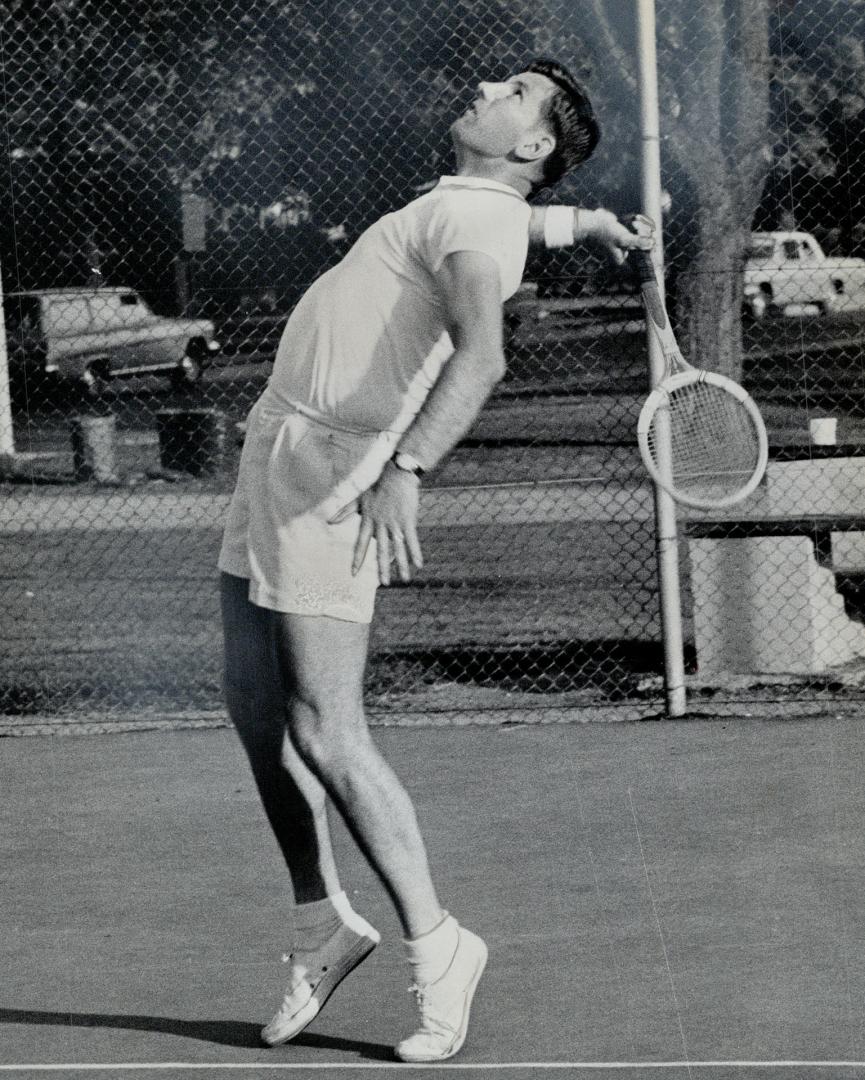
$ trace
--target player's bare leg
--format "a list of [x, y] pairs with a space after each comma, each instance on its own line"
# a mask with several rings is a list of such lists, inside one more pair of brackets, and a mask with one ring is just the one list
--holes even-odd
[[290, 697], [289, 712], [292, 737], [300, 754], [321, 779], [362, 850], [388, 890], [403, 925], [419, 1011], [417, 1030], [396, 1046], [396, 1056], [407, 1062], [441, 1061], [458, 1053], [466, 1037], [471, 1001], [487, 960], [485, 942], [459, 925], [454, 918], [441, 909], [430, 875], [425, 850], [410, 797], [372, 742], [363, 709], [362, 686], [368, 646], [368, 626], [330, 618], [283, 615], [279, 617], [279, 647]]
[[285, 695], [277, 656], [273, 613], [248, 602], [248, 580], [223, 574], [221, 584], [223, 622], [225, 637], [225, 687], [228, 711], [246, 752], [268, 820], [289, 870], [297, 904], [317, 901], [339, 892], [341, 888], [332, 850], [324, 789], [293, 748], [286, 726]]
[[224, 574], [221, 583], [225, 646], [226, 699], [232, 719], [247, 754], [266, 814], [289, 869], [295, 896], [292, 933], [294, 944], [285, 958], [289, 963], [288, 987], [278, 1011], [262, 1032], [263, 1040], [272, 1046], [292, 1039], [312, 1021], [341, 980], [371, 952], [379, 940], [378, 932], [353, 911], [340, 883], [333, 856], [324, 788], [298, 756], [286, 729], [285, 692], [277, 659], [274, 614], [248, 602], [248, 580]]
[[389, 892], [407, 936], [416, 938], [434, 928], [444, 918], [430, 875], [425, 848], [409, 796], [372, 741], [363, 708], [362, 693], [369, 634], [368, 625], [321, 616], [278, 615], [278, 643], [284, 678], [289, 697], [288, 712], [292, 739], [300, 755], [321, 780], [365, 855]]

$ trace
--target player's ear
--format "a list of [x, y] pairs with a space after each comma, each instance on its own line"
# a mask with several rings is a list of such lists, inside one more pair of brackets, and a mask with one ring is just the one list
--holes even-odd
[[540, 129], [524, 137], [515, 149], [514, 156], [521, 161], [539, 161], [549, 156], [555, 148], [555, 137], [550, 133]]

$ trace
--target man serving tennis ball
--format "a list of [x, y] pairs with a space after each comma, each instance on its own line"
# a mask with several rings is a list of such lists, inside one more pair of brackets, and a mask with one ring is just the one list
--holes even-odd
[[371, 741], [363, 709], [362, 686], [376, 588], [390, 582], [392, 562], [403, 582], [423, 563], [417, 530], [420, 477], [459, 443], [504, 372], [502, 304], [519, 287], [530, 240], [559, 247], [584, 239], [598, 239], [620, 259], [627, 248], [651, 248], [650, 230], [631, 231], [606, 210], [532, 209], [525, 199], [589, 157], [599, 136], [589, 100], [566, 68], [542, 59], [503, 83], [481, 83], [476, 99], [451, 127], [457, 170], [420, 198], [371, 225], [340, 263], [313, 283], [288, 320], [268, 386], [252, 409], [220, 557], [228, 708], [248, 756], [267, 816], [287, 864], [295, 897], [286, 997], [261, 1036], [270, 1045], [288, 1042], [312, 1021], [336, 986], [379, 942], [379, 933], [351, 907], [334, 862], [326, 813], [328, 795], [386, 888], [400, 918], [419, 1011], [418, 1028], [396, 1046], [396, 1056], [406, 1062], [440, 1061], [456, 1054], [465, 1041], [470, 1004], [487, 959], [486, 944], [443, 909], [433, 884], [414, 810], [407, 793]]

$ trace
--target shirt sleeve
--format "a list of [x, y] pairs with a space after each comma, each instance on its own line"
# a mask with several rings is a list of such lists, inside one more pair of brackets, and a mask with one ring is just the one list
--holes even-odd
[[473, 191], [459, 191], [443, 195], [429, 221], [426, 238], [425, 261], [430, 272], [437, 273], [447, 255], [462, 251], [480, 252], [491, 257], [498, 266], [503, 299], [510, 297], [519, 286], [525, 267], [528, 249], [528, 238], [531, 207], [516, 198], [495, 192]]

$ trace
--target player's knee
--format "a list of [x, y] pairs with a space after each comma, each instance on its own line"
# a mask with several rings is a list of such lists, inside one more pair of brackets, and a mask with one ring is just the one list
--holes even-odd
[[292, 741], [302, 759], [316, 772], [326, 763], [332, 741], [329, 735], [332, 725], [326, 711], [317, 703], [297, 697], [293, 697], [288, 701], [287, 715]]
[[[335, 708], [331, 706], [299, 697], [292, 697], [288, 707], [288, 717], [293, 745], [309, 767], [317, 774], [331, 778], [351, 771], [367, 737], [365, 725], [360, 710]], [[354, 715], [356, 710], [360, 715]]]

